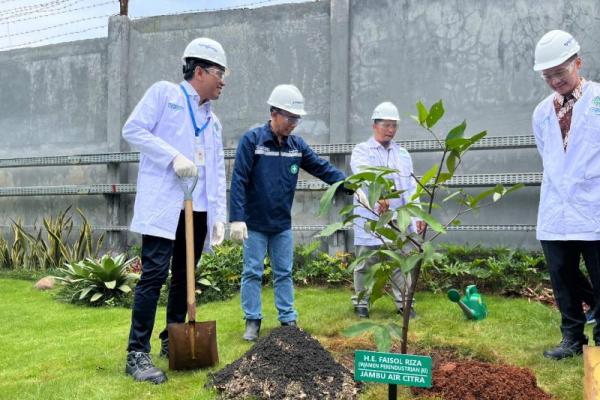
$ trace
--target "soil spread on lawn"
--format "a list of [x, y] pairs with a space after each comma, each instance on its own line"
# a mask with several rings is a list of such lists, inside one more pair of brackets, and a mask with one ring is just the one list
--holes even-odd
[[352, 372], [335, 361], [329, 352], [322, 347], [320, 343], [301, 329], [290, 325], [273, 329], [267, 336], [260, 338], [254, 346], [240, 358], [214, 374], [210, 374], [208, 386], [214, 386], [227, 399], [243, 399], [249, 397], [260, 399], [356, 399], [360, 385], [354, 381]]
[[433, 368], [432, 389], [412, 388], [413, 394], [425, 396], [437, 395], [446, 400], [542, 400], [552, 399], [552, 397], [537, 386], [536, 378], [530, 370], [507, 365], [501, 365], [475, 361], [462, 361], [457, 362], [443, 361]]

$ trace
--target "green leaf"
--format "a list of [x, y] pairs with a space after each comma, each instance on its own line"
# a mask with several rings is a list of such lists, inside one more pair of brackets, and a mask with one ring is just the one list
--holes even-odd
[[103, 296], [102, 293], [96, 293], [91, 297], [90, 302], [96, 302], [98, 300]]
[[402, 273], [407, 274], [411, 272], [416, 266], [418, 262], [422, 259], [422, 254], [420, 253], [416, 253], [409, 256], [404, 256], [404, 261], [401, 268]]
[[431, 179], [435, 177], [437, 173], [439, 168], [439, 164], [435, 164], [427, 171], [419, 181], [422, 186], [426, 186], [430, 181]]
[[414, 216], [426, 222], [429, 227], [435, 231], [441, 233], [445, 233], [445, 230], [441, 223], [438, 222], [434, 217], [420, 209], [419, 207], [415, 206], [407, 207], [408, 211]]
[[212, 284], [209, 280], [205, 278], [202, 278], [198, 280], [198, 282], [199, 284], [205, 286], [212, 286]]
[[454, 174], [456, 165], [456, 162], [457, 156], [455, 152], [451, 152], [448, 156], [446, 160], [446, 164], [448, 171], [450, 174]]
[[462, 193], [462, 189], [461, 189], [452, 193], [443, 199], [442, 202], [444, 202], [448, 201], [452, 199], [458, 195], [460, 195]]
[[356, 206], [353, 204], [349, 204], [345, 206], [339, 211], [339, 215], [342, 216], [346, 215], [351, 214]]
[[446, 137], [446, 144], [448, 148], [448, 141], [459, 138], [462, 138], [466, 129], [466, 120], [463, 120], [463, 122], [450, 130]]
[[444, 109], [443, 105], [442, 100], [439, 100], [439, 101], [433, 104], [429, 111], [429, 113], [426, 119], [426, 124], [428, 128], [432, 128], [439, 120], [444, 114]]
[[344, 222], [337, 222], [327, 226], [320, 232], [315, 236], [319, 237], [327, 237], [331, 235], [344, 227]]
[[372, 322], [366, 321], [367, 322], [362, 322], [351, 326], [345, 329], [341, 332], [343, 336], [350, 337], [354, 337], [359, 335], [367, 331], [379, 326], [378, 324]]
[[399, 233], [393, 229], [392, 228], [384, 227], [376, 227], [375, 232], [377, 234], [382, 236], [387, 239], [391, 241], [395, 241]]
[[329, 187], [320, 200], [320, 204], [319, 215], [324, 215], [328, 213], [331, 207], [334, 196], [339, 186], [345, 182], [343, 181], [338, 181]]
[[387, 330], [389, 331], [391, 335], [399, 339], [400, 341], [402, 338], [402, 327], [401, 327], [395, 323], [391, 322], [386, 325], [387, 326]]
[[475, 135], [468, 139], [471, 141], [471, 144], [474, 144], [483, 138], [487, 135], [487, 131], [483, 131]]
[[116, 280], [112, 280], [114, 281], [104, 282], [104, 285], [109, 289], [115, 289], [116, 285]]
[[89, 286], [85, 288], [81, 291], [79, 298], [79, 300], [83, 300], [95, 287], [93, 286]]
[[122, 291], [124, 293], [130, 293], [132, 290], [130, 286], [126, 284], [123, 284], [118, 287], [118, 290]]
[[374, 332], [374, 339], [376, 343], [378, 351], [383, 352], [388, 352], [391, 348], [391, 336], [389, 331], [383, 326], [379, 326]]
[[375, 182], [369, 185], [368, 197], [369, 205], [370, 209], [374, 209], [375, 205], [380, 198], [381, 197], [382, 189], [382, 185], [378, 183]]
[[504, 196], [510, 193], [520, 189], [524, 187], [525, 187], [524, 183], [519, 183], [515, 185], [504, 191], [503, 196]]
[[416, 106], [418, 113], [418, 117], [417, 119], [420, 125], [424, 124], [428, 116], [428, 112], [424, 104], [420, 101], [416, 102]]
[[402, 208], [397, 210], [397, 221], [396, 219], [398, 230], [401, 232], [405, 232], [412, 221], [412, 218], [410, 214], [406, 208]]

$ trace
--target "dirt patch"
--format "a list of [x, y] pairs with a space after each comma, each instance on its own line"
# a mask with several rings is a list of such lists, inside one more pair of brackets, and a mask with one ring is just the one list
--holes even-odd
[[[409, 347], [409, 353], [431, 356], [433, 372], [432, 389], [414, 388], [410, 389], [416, 398], [429, 398], [433, 396], [440, 397], [446, 400], [548, 400], [554, 398], [537, 387], [536, 378], [530, 370], [503, 364], [485, 362], [491, 360], [472, 354], [463, 354], [458, 349], [449, 347], [431, 348], [422, 348], [417, 344]], [[333, 337], [324, 340], [324, 345], [337, 356], [341, 363], [351, 370], [354, 370], [354, 350], [360, 349], [369, 350], [375, 350], [372, 340], [362, 337], [351, 339], [347, 338]], [[390, 352], [400, 353], [400, 349], [395, 345]]]
[[319, 342], [298, 327], [278, 327], [261, 339], [243, 356], [216, 373], [210, 375], [208, 386], [214, 386], [227, 399], [241, 399], [248, 398], [281, 400], [286, 399], [329, 399], [352, 400], [356, 399], [360, 384], [353, 381], [353, 373], [335, 361], [329, 352], [322, 347]]
[[445, 400], [547, 400], [554, 398], [537, 387], [536, 378], [530, 370], [507, 365], [499, 365], [476, 361], [463, 361], [459, 362], [443, 361], [433, 369], [433, 385], [431, 389], [412, 388], [413, 394], [424, 396], [438, 395]]

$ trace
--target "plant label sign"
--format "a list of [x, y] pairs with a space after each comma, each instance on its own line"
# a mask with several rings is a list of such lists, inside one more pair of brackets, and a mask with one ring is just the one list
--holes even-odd
[[431, 387], [432, 375], [432, 362], [431, 357], [406, 354], [388, 353], [357, 350], [355, 353], [355, 370], [354, 379], [357, 381], [366, 381], [420, 387]]

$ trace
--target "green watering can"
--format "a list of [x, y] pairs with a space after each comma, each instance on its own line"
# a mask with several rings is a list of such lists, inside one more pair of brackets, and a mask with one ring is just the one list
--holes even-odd
[[459, 291], [455, 289], [450, 289], [447, 294], [449, 299], [453, 302], [457, 303], [467, 318], [473, 320], [482, 320], [488, 315], [487, 308], [480, 294], [478, 293], [475, 285], [468, 285], [465, 290], [465, 295], [461, 300]]

